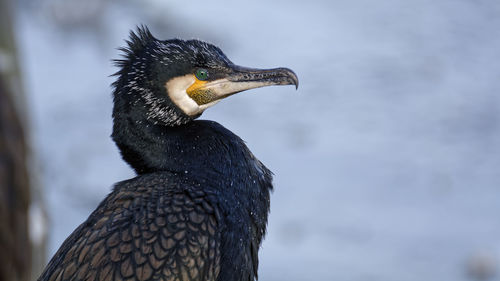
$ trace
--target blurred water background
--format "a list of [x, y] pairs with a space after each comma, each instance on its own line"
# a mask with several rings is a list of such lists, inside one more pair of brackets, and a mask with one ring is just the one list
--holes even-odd
[[44, 191], [49, 217], [49, 258], [63, 241], [90, 213], [110, 190], [113, 183], [132, 177], [132, 171], [121, 159], [111, 139], [111, 74], [116, 71], [109, 60], [119, 57], [116, 47], [123, 46], [129, 30], [142, 23], [147, 24], [158, 38], [200, 38], [219, 45], [234, 63], [253, 67], [290, 67], [299, 75], [300, 86], [297, 92], [290, 87], [275, 87], [255, 90], [231, 97], [205, 112], [202, 118], [217, 121], [247, 141], [250, 148], [275, 174], [275, 187], [267, 236], [260, 254], [260, 280], [373, 280], [389, 281], [456, 280], [500, 280], [496, 273], [500, 259], [500, 0], [452, 0], [372, 1], [368, 0], [206, 1], [20, 0], [15, 3], [15, 28], [31, 119], [31, 137], [37, 160], [35, 167]]

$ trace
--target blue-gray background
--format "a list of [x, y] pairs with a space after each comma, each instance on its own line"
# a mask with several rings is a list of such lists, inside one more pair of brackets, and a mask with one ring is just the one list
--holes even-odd
[[116, 71], [109, 59], [118, 58], [117, 48], [136, 24], [146, 23], [158, 38], [199, 38], [218, 44], [234, 63], [253, 67], [287, 66], [295, 70], [300, 79], [299, 91], [287, 86], [254, 90], [231, 97], [205, 112], [202, 118], [219, 122], [247, 141], [250, 148], [276, 175], [268, 235], [261, 250], [260, 280], [381, 280], [386, 281], [469, 280], [476, 271], [493, 272], [499, 265], [500, 235], [500, 0], [440, 0], [244, 1], [189, 1], [21, 0], [16, 5], [16, 32], [31, 117], [33, 148], [37, 155], [36, 169], [45, 194], [50, 220], [49, 256], [53, 254], [74, 228], [84, 220], [110, 190], [113, 183], [134, 176], [109, 138], [111, 130], [111, 74]]

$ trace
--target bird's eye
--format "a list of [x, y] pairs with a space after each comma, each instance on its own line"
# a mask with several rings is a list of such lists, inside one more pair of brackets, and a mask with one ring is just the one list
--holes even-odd
[[208, 79], [208, 71], [205, 69], [198, 69], [195, 74], [196, 78], [203, 81], [207, 79]]

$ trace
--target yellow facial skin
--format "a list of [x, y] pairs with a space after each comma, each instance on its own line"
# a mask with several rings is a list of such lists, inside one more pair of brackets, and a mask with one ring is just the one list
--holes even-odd
[[205, 88], [207, 81], [202, 81], [198, 79], [197, 79], [195, 75], [193, 75], [193, 77], [195, 81], [186, 91], [186, 92], [190, 98], [194, 100], [198, 105], [202, 105], [207, 104], [217, 99], [217, 95], [214, 93], [209, 89]]

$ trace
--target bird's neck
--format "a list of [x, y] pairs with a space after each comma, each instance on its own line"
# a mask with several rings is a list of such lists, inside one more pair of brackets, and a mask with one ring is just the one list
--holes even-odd
[[124, 160], [139, 174], [163, 171], [190, 174], [194, 176], [206, 177], [213, 181], [221, 181], [229, 178], [233, 182], [221, 183], [232, 185], [241, 177], [251, 181], [256, 181], [261, 178], [265, 181], [271, 181], [271, 172], [258, 160], [254, 157], [245, 144], [240, 138], [216, 122], [201, 120], [191, 121], [179, 126], [168, 126], [146, 119], [139, 119], [133, 115], [115, 116], [112, 137], [120, 150]]

